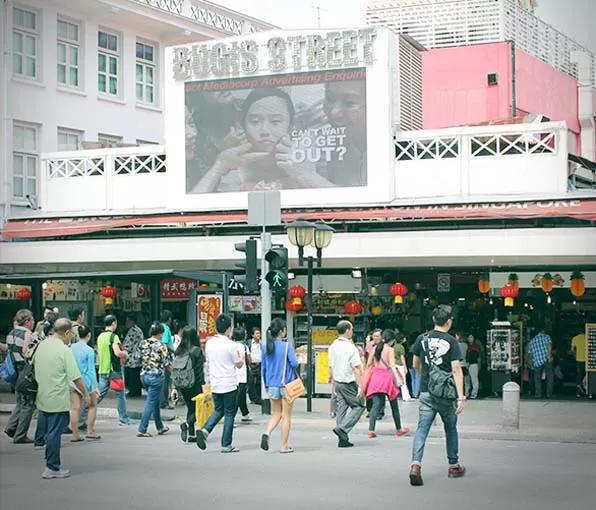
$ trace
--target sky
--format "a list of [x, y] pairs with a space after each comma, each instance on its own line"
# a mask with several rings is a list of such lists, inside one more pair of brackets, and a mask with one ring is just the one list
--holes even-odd
[[[321, 28], [328, 28], [358, 26], [364, 24], [364, 0], [211, 0], [221, 5], [287, 29], [310, 28], [318, 28], [317, 11], [312, 5], [320, 7]], [[596, 53], [596, 32], [593, 28], [596, 24], [596, 0], [538, 0], [537, 14], [546, 22]]]

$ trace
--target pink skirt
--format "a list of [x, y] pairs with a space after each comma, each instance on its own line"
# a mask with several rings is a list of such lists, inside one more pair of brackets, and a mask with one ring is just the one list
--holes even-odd
[[372, 370], [366, 392], [367, 399], [371, 397], [373, 394], [380, 393], [386, 394], [390, 400], [396, 399], [399, 394], [399, 390], [395, 386], [392, 373], [391, 373], [390, 369], [383, 367], [376, 367], [372, 366], [367, 370]]

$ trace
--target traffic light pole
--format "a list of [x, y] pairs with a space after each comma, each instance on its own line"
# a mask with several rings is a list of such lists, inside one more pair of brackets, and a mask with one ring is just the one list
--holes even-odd
[[[265, 257], [267, 253], [271, 248], [271, 234], [266, 232], [266, 228], [264, 225], [261, 237], [261, 333], [262, 341], [261, 339], [262, 350], [266, 349], [266, 345], [267, 331], [271, 322], [271, 293], [269, 283], [265, 277], [269, 270], [269, 265]], [[264, 380], [261, 376], [261, 413], [267, 415], [271, 414], [271, 407], [269, 397], [264, 385]]]

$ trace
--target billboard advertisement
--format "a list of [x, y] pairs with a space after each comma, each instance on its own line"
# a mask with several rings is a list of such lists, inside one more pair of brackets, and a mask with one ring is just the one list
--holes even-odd
[[196, 82], [187, 82], [185, 86], [186, 189], [188, 193], [207, 193], [367, 186], [366, 133], [366, 67], [340, 71], [325, 71]]
[[178, 208], [209, 210], [246, 209], [250, 191], [281, 191], [282, 207], [378, 203], [393, 199], [395, 190], [394, 110], [398, 103], [393, 87], [397, 80], [396, 38], [389, 30], [371, 27], [331, 30], [312, 30], [299, 32], [278, 30], [173, 47], [165, 50], [171, 73], [166, 74], [165, 111], [165, 129], [168, 188]]

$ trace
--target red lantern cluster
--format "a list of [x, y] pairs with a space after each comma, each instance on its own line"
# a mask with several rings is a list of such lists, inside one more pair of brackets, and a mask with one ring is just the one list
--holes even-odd
[[108, 286], [102, 288], [100, 293], [102, 297], [104, 297], [106, 306], [107, 305], [109, 305], [113, 304], [113, 299], [118, 293], [117, 289], [109, 285], [106, 285]]
[[303, 306], [303, 302], [301, 297], [291, 297], [293, 298], [287, 300], [285, 304], [285, 307], [287, 311], [294, 312], [294, 313], [299, 311], [302, 307]]
[[295, 285], [289, 289], [289, 296], [292, 298], [298, 298], [303, 299], [306, 295], [306, 290], [300, 285]]
[[355, 315], [359, 314], [362, 310], [362, 306], [359, 302], [355, 301], [351, 301], [344, 304], [344, 310], [347, 314], [351, 315]]
[[31, 299], [32, 295], [31, 291], [28, 289], [24, 288], [19, 290], [16, 294], [17, 299], [25, 301]]
[[519, 294], [519, 289], [509, 284], [501, 288], [500, 293], [501, 297], [505, 298], [505, 303], [504, 303], [506, 307], [514, 307], [514, 300]]
[[390, 292], [394, 297], [394, 302], [397, 304], [403, 304], [403, 298], [408, 292], [408, 288], [403, 284], [398, 282], [394, 284], [390, 287]]

